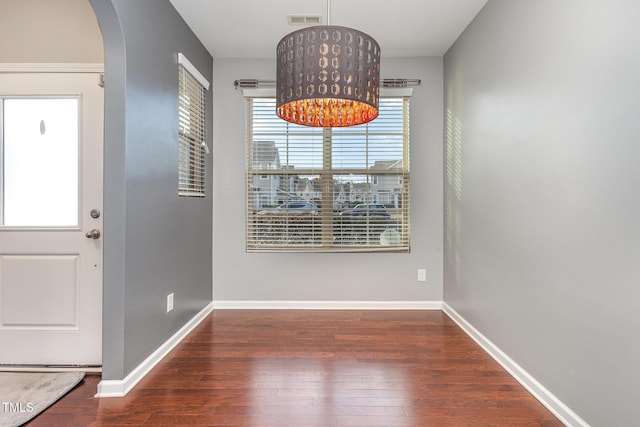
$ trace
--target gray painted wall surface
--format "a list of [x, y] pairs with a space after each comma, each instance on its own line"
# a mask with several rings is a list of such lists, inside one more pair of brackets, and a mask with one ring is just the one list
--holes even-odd
[[[245, 253], [245, 222], [246, 108], [242, 90], [234, 91], [233, 81], [240, 78], [254, 78], [270, 80], [275, 79], [275, 62], [271, 60], [248, 60], [214, 59], [214, 163], [214, 299], [220, 301], [442, 301], [442, 285], [442, 58], [383, 59], [381, 75], [388, 78], [396, 77], [419, 78], [423, 80], [422, 86], [416, 87], [411, 102], [411, 178], [412, 250], [410, 254], [377, 253], [367, 254], [287, 253]], [[427, 268], [427, 284], [416, 282], [418, 267]]]
[[637, 305], [640, 300], [640, 175], [637, 163], [640, 156], [640, 34], [637, 23], [640, 3], [628, 1], [491, 0], [445, 56], [445, 112], [448, 116], [446, 134], [444, 300], [592, 426], [636, 425], [640, 416], [640, 339], [640, 320]]
[[[178, 145], [177, 138], [177, 53], [181, 52], [211, 81], [211, 57], [167, 0], [90, 0], [100, 24], [105, 44], [105, 144], [104, 245], [105, 251], [103, 380], [122, 379], [212, 300], [211, 157], [208, 161], [208, 182], [207, 197], [203, 199], [177, 198]], [[175, 292], [175, 310], [166, 314], [166, 295]], [[207, 132], [211, 144], [211, 119], [208, 115]], [[210, 91], [207, 96], [207, 109], [212, 107]]]

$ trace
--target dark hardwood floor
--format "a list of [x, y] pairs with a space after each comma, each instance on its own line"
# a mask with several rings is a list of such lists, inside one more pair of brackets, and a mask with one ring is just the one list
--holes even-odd
[[125, 397], [93, 399], [99, 376], [87, 376], [81, 384], [27, 425], [31, 427], [124, 425], [167, 426], [474, 426], [561, 426], [560, 422], [440, 311], [224, 311], [215, 312], [204, 321]]

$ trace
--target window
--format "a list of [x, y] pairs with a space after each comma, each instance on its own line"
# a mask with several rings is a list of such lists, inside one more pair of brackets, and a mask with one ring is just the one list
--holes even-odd
[[247, 251], [409, 251], [409, 97], [381, 97], [379, 118], [364, 125], [341, 128], [317, 128], [294, 125], [277, 118], [275, 111], [275, 97], [247, 97], [248, 120], [247, 181], [246, 185], [247, 215]]
[[0, 192], [2, 196], [0, 217], [2, 225], [12, 227], [72, 227], [78, 225], [79, 167], [79, 100], [75, 97], [10, 97], [0, 99]]
[[206, 100], [205, 92], [210, 84], [183, 55], [179, 54], [178, 116], [179, 165], [178, 190], [179, 196], [190, 197], [205, 197], [205, 186], [206, 170], [205, 156], [208, 151], [205, 139], [205, 126], [206, 122], [205, 111]]

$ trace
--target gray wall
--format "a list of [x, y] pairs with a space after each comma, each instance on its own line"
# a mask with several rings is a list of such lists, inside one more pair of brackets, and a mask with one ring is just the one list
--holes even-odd
[[[378, 253], [367, 254], [291, 253], [245, 253], [245, 184], [246, 108], [242, 90], [234, 91], [233, 81], [240, 78], [275, 79], [275, 61], [269, 60], [214, 59], [215, 94], [214, 99], [214, 173], [216, 184], [214, 192], [214, 297], [217, 301], [441, 301], [442, 297], [442, 91], [442, 58], [383, 59], [381, 75], [387, 78], [397, 77], [420, 78], [424, 83], [415, 89], [411, 104], [411, 205], [412, 249], [410, 254]], [[419, 266], [427, 269], [427, 284], [416, 281]]]
[[[211, 81], [211, 57], [167, 0], [90, 0], [101, 28], [105, 45], [105, 136], [104, 227], [104, 323], [103, 380], [122, 379], [211, 301], [212, 180], [210, 157], [207, 175], [208, 181], [207, 198], [177, 198], [178, 147], [177, 136], [177, 53], [181, 52]], [[166, 295], [175, 292], [175, 310], [166, 314]], [[211, 120], [209, 116], [207, 126], [207, 132], [211, 145]], [[207, 109], [212, 107], [210, 91], [207, 96]]]
[[640, 296], [640, 175], [637, 163], [640, 156], [640, 34], [637, 23], [640, 3], [631, 1], [535, 0], [491, 0], [445, 56], [445, 97], [446, 129], [444, 295], [445, 301], [592, 426], [636, 425], [640, 417], [638, 385], [640, 381], [640, 318], [637, 307]]

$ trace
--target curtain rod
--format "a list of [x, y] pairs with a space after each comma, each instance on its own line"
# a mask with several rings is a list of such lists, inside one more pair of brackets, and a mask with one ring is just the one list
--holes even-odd
[[[417, 86], [421, 84], [421, 80], [419, 79], [391, 78], [393, 79], [381, 79], [381, 87], [388, 88], [403, 88], [411, 86]], [[239, 79], [234, 81], [234, 85], [236, 90], [239, 88], [249, 88], [268, 87], [272, 87], [276, 85], [276, 81], [272, 80], [246, 79]]]

